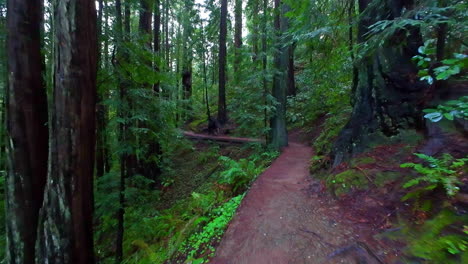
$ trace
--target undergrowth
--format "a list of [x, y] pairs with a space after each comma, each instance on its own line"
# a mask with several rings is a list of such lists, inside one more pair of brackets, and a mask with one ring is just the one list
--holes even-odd
[[[145, 177], [135, 175], [127, 179], [126, 204], [125, 212], [124, 263], [185, 263], [190, 260], [194, 263], [204, 263], [214, 252], [213, 245], [220, 240], [229, 222], [234, 214], [251, 182], [277, 157], [278, 153], [265, 151], [262, 146], [230, 147], [224, 148], [209, 146], [200, 151], [194, 147], [185, 145], [180, 147], [172, 157], [174, 164], [161, 176], [161, 189], [153, 190], [148, 188], [151, 184]], [[98, 179], [98, 190], [96, 198], [96, 220], [99, 226], [95, 235], [98, 260], [102, 263], [114, 263], [113, 255], [116, 225], [115, 215], [118, 209], [118, 185], [109, 183], [116, 183], [119, 176], [117, 172], [112, 172]]]

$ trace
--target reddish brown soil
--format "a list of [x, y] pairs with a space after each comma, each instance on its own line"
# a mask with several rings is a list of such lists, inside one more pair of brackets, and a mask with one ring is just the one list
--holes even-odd
[[321, 184], [309, 176], [309, 162], [313, 152], [311, 148], [293, 139], [290, 144], [268, 170], [261, 174], [247, 194], [227, 230], [216, 252], [216, 256], [209, 263], [222, 264], [257, 264], [336, 263], [385, 263], [396, 256], [389, 246], [373, 238], [376, 231], [373, 224], [355, 217], [344, 217], [347, 213], [347, 208], [328, 195]]

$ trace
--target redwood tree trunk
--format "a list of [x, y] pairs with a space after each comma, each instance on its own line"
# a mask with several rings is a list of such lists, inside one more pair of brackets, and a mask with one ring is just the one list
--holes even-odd
[[[155, 71], [159, 73], [160, 71], [160, 60], [161, 62], [160, 54], [161, 40], [160, 35], [161, 29], [160, 31], [161, 25], [161, 15], [160, 0], [155, 0], [154, 17], [154, 24], [153, 49], [155, 58], [153, 64], [154, 62], [154, 67]], [[154, 84], [153, 89], [158, 95], [160, 91], [160, 82], [159, 80]]]
[[227, 52], [226, 44], [227, 38], [227, 12], [228, 0], [221, 0], [221, 13], [220, 24], [219, 47], [219, 87], [218, 110], [218, 120], [223, 126], [227, 121], [226, 96], [226, 74]]
[[288, 7], [279, 0], [275, 0], [275, 20], [274, 24], [275, 28], [275, 35], [276, 47], [274, 63], [276, 72], [274, 75], [272, 95], [277, 101], [276, 109], [270, 123], [271, 129], [271, 143], [274, 148], [280, 149], [288, 145], [288, 141], [286, 123], [286, 106], [287, 84], [288, 75], [287, 71], [289, 59], [288, 49], [285, 45], [283, 36], [288, 29], [288, 22], [285, 14], [287, 11]]
[[[425, 94], [430, 91], [427, 83], [420, 81], [417, 74], [418, 70], [415, 65], [411, 62], [411, 58], [417, 54], [418, 47], [422, 45], [422, 39], [418, 28], [408, 28], [396, 33], [394, 37], [383, 46], [379, 47], [373, 54], [363, 58], [358, 67], [358, 78], [355, 90], [353, 94], [353, 112], [349, 121], [338, 137], [332, 153], [334, 167], [353, 155], [362, 151], [367, 147], [366, 142], [375, 137], [391, 136], [399, 133], [401, 129], [421, 128], [423, 124], [421, 111], [424, 105]], [[366, 41], [368, 27], [378, 21], [384, 19], [397, 19], [405, 9], [413, 8], [413, 1], [385, 1], [383, 5], [372, 7], [361, 17], [358, 28], [358, 42], [362, 43]], [[359, 0], [359, 8], [362, 15], [372, 0]]]
[[43, 201], [45, 183], [47, 176], [48, 136], [47, 119], [48, 121], [46, 90], [42, 75], [45, 70], [41, 53], [41, 30], [43, 14], [43, 4], [41, 0], [9, 0], [7, 4], [8, 54], [8, 89], [7, 93], [8, 133], [9, 170], [6, 180], [6, 195], [7, 263], [35, 263], [35, 244], [37, 236], [38, 219], [39, 211]]
[[242, 49], [242, 29], [243, 25], [242, 16], [242, 10], [243, 6], [242, 5], [243, 1], [241, 0], [236, 0], [235, 3], [235, 32], [234, 41], [235, 53], [234, 68], [234, 72], [236, 83], [238, 83], [240, 75], [240, 68], [242, 60], [241, 47]]
[[92, 218], [93, 202], [93, 175], [95, 136], [96, 76], [97, 68], [97, 52], [96, 13], [94, 0], [62, 0], [56, 2], [55, 7], [56, 40], [57, 46], [56, 54], [54, 98], [50, 148], [50, 165], [48, 179], [45, 192], [44, 205], [41, 211], [41, 224], [39, 228], [38, 251], [38, 263], [62, 263], [87, 264], [94, 263], [93, 248]]

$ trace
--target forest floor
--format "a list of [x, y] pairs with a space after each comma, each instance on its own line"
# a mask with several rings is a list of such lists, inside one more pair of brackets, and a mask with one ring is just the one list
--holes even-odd
[[290, 144], [284, 150], [280, 156], [254, 183], [245, 197], [216, 251], [216, 255], [210, 263], [228, 264], [233, 263], [238, 264], [247, 263], [264, 264], [309, 263], [385, 263], [389, 260], [394, 259], [398, 253], [395, 249], [394, 242], [375, 238], [375, 225], [366, 220], [360, 221], [361, 216], [357, 215], [353, 217], [346, 206], [340, 203], [324, 190], [324, 185], [317, 179], [310, 177], [309, 166], [314, 150], [302, 141], [297, 133], [290, 135]]

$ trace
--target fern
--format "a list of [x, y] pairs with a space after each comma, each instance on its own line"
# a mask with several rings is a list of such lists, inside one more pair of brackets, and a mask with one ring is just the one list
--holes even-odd
[[[414, 155], [426, 162], [427, 165], [416, 163], [406, 163], [401, 165], [402, 168], [411, 168], [420, 175], [408, 181], [403, 186], [404, 188], [408, 188], [424, 184], [421, 189], [428, 192], [438, 187], [443, 187], [447, 195], [451, 197], [455, 195], [459, 190], [459, 186], [461, 183], [458, 177], [461, 173], [468, 159], [468, 158], [455, 159], [449, 154], [443, 154], [440, 159], [422, 154], [416, 154]], [[415, 192], [410, 192], [402, 199], [405, 200], [415, 197]]]

